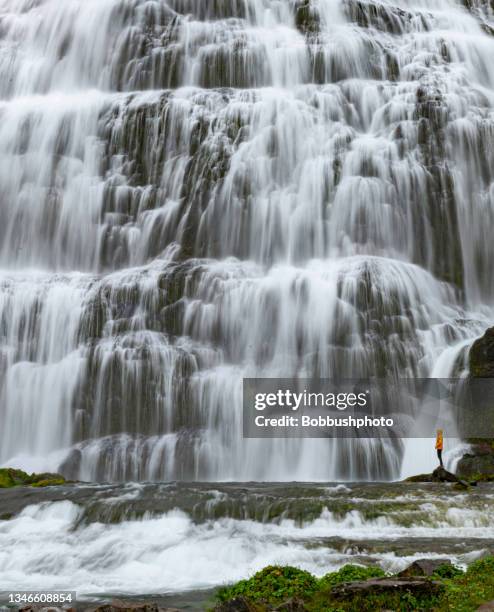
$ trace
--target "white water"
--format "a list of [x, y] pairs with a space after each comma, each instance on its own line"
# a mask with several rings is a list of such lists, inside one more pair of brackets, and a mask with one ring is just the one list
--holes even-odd
[[[346, 538], [352, 543], [366, 540], [389, 541], [391, 546], [402, 539], [406, 539], [408, 549], [413, 550], [415, 538], [436, 538], [440, 542], [453, 539], [460, 551], [462, 542], [470, 538], [479, 538], [477, 550], [454, 554], [451, 559], [458, 564], [470, 562], [485, 552], [482, 541], [494, 538], [492, 509], [481, 512], [453, 506], [445, 513], [435, 513], [433, 504], [423, 505], [430, 515], [427, 523], [403, 527], [384, 517], [371, 521], [364, 520], [358, 510], [348, 513], [344, 519], [337, 519], [326, 509], [318, 519], [299, 527], [289, 520], [284, 520], [279, 524], [268, 524], [224, 518], [200, 524], [194, 524], [185, 513], [176, 510], [159, 517], [124, 522], [112, 525], [97, 523], [75, 527], [82, 509], [70, 501], [27, 506], [16, 518], [0, 522], [0, 569], [2, 576], [2, 589], [77, 589], [78, 597], [106, 593], [130, 594], [167, 593], [214, 587], [240, 580], [269, 564], [296, 565], [320, 576], [349, 562], [362, 562], [349, 545], [344, 553], [319, 539]], [[379, 564], [388, 572], [400, 571], [416, 558], [444, 558], [444, 553], [431, 551], [400, 555], [372, 552], [372, 545], [366, 559]]]
[[376, 2], [377, 12], [335, 0], [312, 0], [318, 26], [304, 33], [294, 0], [189, 1], [185, 0], [0, 0], [0, 463], [35, 469], [58, 469], [81, 479], [198, 479], [309, 480], [394, 478], [421, 454], [421, 443], [379, 450], [377, 442], [337, 445], [322, 441], [244, 441], [241, 437], [241, 382], [243, 376], [439, 376], [463, 368], [467, 346], [492, 323], [493, 283], [491, 225], [494, 218], [494, 38], [481, 29], [494, 17], [481, 4], [470, 14], [455, 0]]

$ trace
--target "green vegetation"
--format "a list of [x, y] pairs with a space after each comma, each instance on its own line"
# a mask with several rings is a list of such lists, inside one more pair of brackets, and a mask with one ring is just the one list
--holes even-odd
[[470, 612], [477, 609], [483, 603], [494, 600], [494, 557], [490, 556], [475, 562], [470, 565], [465, 573], [450, 580], [445, 581], [446, 587], [445, 594], [441, 601], [440, 605], [437, 609], [443, 612], [449, 611], [456, 612]]
[[39, 474], [28, 474], [24, 471], [12, 468], [2, 468], [0, 471], [0, 488], [10, 488], [20, 486], [44, 487], [49, 486], [61, 485], [66, 483], [64, 477], [58, 474], [45, 473]]
[[373, 578], [378, 578], [383, 577], [387, 574], [379, 567], [373, 566], [369, 567], [347, 564], [338, 571], [329, 573], [322, 577], [318, 582], [319, 590], [324, 589], [324, 590], [333, 588], [335, 586], [344, 582], [348, 582], [366, 580]]
[[291, 566], [268, 566], [247, 580], [243, 580], [232, 586], [223, 588], [218, 591], [217, 596], [220, 601], [225, 601], [242, 596], [254, 602], [273, 603], [278, 603], [293, 597], [307, 598], [313, 596], [318, 587], [318, 580], [308, 572]]
[[[346, 565], [338, 571], [329, 573], [318, 580], [308, 572], [292, 567], [268, 566], [249, 579], [219, 590], [217, 597], [220, 602], [226, 602], [234, 598], [244, 598], [255, 611], [264, 612], [292, 598], [302, 600], [306, 612], [375, 612], [379, 610], [392, 610], [396, 612], [414, 612], [418, 610], [429, 610], [435, 612], [473, 612], [483, 603], [494, 599], [494, 557], [488, 557], [471, 564], [466, 573], [453, 565], [446, 564], [437, 568], [430, 578], [404, 579], [399, 589], [388, 588], [378, 580], [386, 577], [381, 568]], [[354, 581], [369, 581], [369, 588], [357, 589], [348, 588]]]
[[456, 566], [452, 564], [445, 564], [438, 567], [434, 572], [432, 576], [435, 579], [453, 579], [464, 575], [463, 570]]

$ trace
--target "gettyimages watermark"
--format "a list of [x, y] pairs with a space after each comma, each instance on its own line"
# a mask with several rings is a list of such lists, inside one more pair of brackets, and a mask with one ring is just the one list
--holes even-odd
[[494, 379], [402, 379], [395, 381], [380, 379], [282, 379], [251, 378], [243, 380], [243, 435], [247, 438], [301, 438], [305, 437], [322, 438], [398, 438], [431, 437], [438, 428], [447, 431], [449, 437], [472, 438], [494, 438]]

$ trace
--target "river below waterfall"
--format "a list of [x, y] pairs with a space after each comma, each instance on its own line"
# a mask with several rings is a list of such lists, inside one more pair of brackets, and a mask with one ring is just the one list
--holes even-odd
[[480, 484], [469, 492], [459, 492], [444, 484], [404, 484], [218, 483], [213, 484], [191, 483], [130, 483], [125, 485], [73, 485], [41, 490], [21, 488], [3, 491], [0, 521], [0, 561], [2, 589], [76, 589], [80, 600], [103, 601], [112, 595], [149, 597], [179, 607], [205, 609], [213, 588], [244, 578], [267, 565], [277, 563], [305, 568], [318, 575], [337, 569], [346, 563], [378, 564], [387, 571], [398, 571], [417, 558], [449, 558], [459, 564], [466, 564], [482, 555], [494, 553], [494, 484]]

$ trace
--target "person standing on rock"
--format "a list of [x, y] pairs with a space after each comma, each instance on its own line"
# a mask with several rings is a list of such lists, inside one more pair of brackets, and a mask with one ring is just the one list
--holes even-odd
[[441, 429], [437, 429], [436, 438], [436, 442], [435, 446], [440, 464], [442, 468], [444, 467], [442, 458], [443, 446], [443, 430]]

